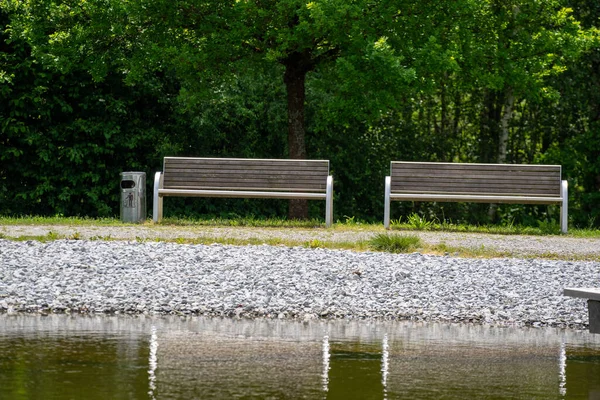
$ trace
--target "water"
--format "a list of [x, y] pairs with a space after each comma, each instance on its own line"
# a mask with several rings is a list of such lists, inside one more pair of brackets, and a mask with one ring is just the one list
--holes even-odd
[[344, 321], [326, 322], [242, 321], [227, 319], [160, 317], [78, 316], [33, 316], [0, 314], [0, 399], [355, 399], [500, 399], [600, 399], [600, 336], [578, 331], [553, 329], [530, 329], [451, 324], [351, 322]]

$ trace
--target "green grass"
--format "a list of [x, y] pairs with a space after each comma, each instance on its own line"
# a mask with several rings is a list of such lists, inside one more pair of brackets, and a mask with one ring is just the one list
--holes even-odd
[[[425, 244], [417, 237], [418, 242], [410, 239], [412, 235], [408, 235], [408, 239], [377, 239], [345, 242], [312, 240], [308, 241], [289, 240], [280, 238], [252, 238], [244, 239], [223, 237], [219, 238], [202, 236], [191, 238], [180, 237], [167, 239], [163, 238], [144, 238], [138, 237], [134, 240], [141, 242], [167, 242], [181, 244], [198, 244], [209, 245], [216, 244], [240, 246], [253, 245], [264, 245], [330, 249], [360, 251], [376, 251], [396, 253], [406, 253], [418, 251], [424, 254], [470, 258], [503, 258], [512, 256], [510, 252], [505, 252], [483, 247], [454, 247], [443, 244]], [[63, 239], [70, 240], [80, 240], [78, 232], [67, 236], [50, 232], [46, 235], [10, 237], [0, 234], [0, 238], [18, 241], [35, 241], [46, 242]], [[562, 254], [550, 252], [546, 253], [519, 257], [577, 261], [591, 261], [600, 262], [600, 257], [592, 255], [572, 255], [566, 258]], [[89, 239], [104, 241], [121, 240], [108, 236], [97, 236]], [[402, 236], [392, 234], [388, 236]]]
[[422, 247], [421, 239], [417, 236], [413, 235], [404, 235], [378, 234], [369, 241], [369, 244], [374, 250], [395, 253], [405, 253], [414, 251]]
[[[537, 227], [526, 226], [510, 223], [502, 225], [474, 225], [454, 223], [451, 221], [445, 220], [441, 222], [436, 219], [432, 220], [428, 220], [416, 214], [412, 214], [407, 217], [404, 223], [402, 219], [392, 220], [390, 224], [392, 230], [433, 231], [471, 233], [500, 234], [503, 235], [534, 235], [538, 236], [555, 235], [563, 235], [560, 230], [560, 225], [554, 222], [539, 221]], [[585, 228], [569, 227], [567, 236], [580, 237], [600, 237], [600, 230], [592, 227]]]
[[[428, 220], [416, 214], [412, 214], [406, 218], [405, 222], [401, 219], [391, 220], [391, 230], [396, 231], [431, 231], [454, 232], [466, 232], [511, 235], [562, 235], [558, 224], [550, 222], [539, 222], [537, 227], [510, 224], [500, 225], [473, 225], [457, 223], [450, 221]], [[259, 218], [251, 217], [192, 219], [172, 217], [163, 219], [159, 226], [185, 226], [189, 227], [214, 226], [273, 228], [304, 228], [308, 229], [325, 228], [325, 222], [319, 219], [301, 220], [290, 220], [283, 218]], [[130, 225], [134, 226], [138, 224], [124, 224], [117, 218], [66, 217], [58, 215], [53, 217], [23, 216], [14, 217], [6, 216], [0, 216], [0, 225], [43, 225], [74, 226], [117, 226]], [[344, 216], [343, 220], [338, 220], [333, 225], [333, 229], [340, 230], [364, 230], [385, 232], [382, 223], [378, 222], [373, 223], [360, 221], [352, 217]], [[600, 237], [600, 229], [591, 227], [585, 228], [570, 227], [567, 236], [593, 238]], [[157, 226], [151, 220], [147, 220], [142, 226]]]
[[428, 230], [433, 229], [431, 228], [435, 226], [433, 221], [428, 221], [423, 217], [422, 217], [415, 213], [413, 213], [407, 217], [407, 224], [411, 227], [416, 230]]
[[251, 216], [249, 217], [225, 218], [191, 219], [172, 217], [164, 218], [161, 224], [164, 225], [187, 226], [229, 226], [252, 227], [270, 227], [309, 228], [325, 227], [325, 222], [317, 219], [301, 220], [291, 220], [280, 218], [258, 218]]
[[[467, 232], [489, 234], [516, 235], [558, 235], [567, 237], [600, 238], [600, 230], [571, 228], [567, 235], [560, 234], [554, 224], [541, 224], [537, 227], [525, 227], [511, 224], [504, 226], [477, 226], [447, 222], [428, 221], [414, 217], [403, 223], [398, 220], [392, 222], [392, 231], [386, 231], [381, 223], [368, 223], [346, 216], [344, 221], [337, 221], [330, 230], [336, 231], [365, 232], [374, 234], [373, 239], [343, 242], [323, 239], [299, 240], [287, 239], [282, 236], [268, 239], [256, 237], [242, 239], [225, 237], [203, 236], [201, 227], [246, 227], [281, 229], [318, 229], [327, 232], [324, 222], [319, 220], [293, 221], [282, 219], [260, 219], [251, 217], [231, 219], [197, 219], [167, 218], [158, 226], [150, 220], [140, 225], [143, 227], [175, 230], [179, 227], [199, 227], [197, 236], [192, 238], [156, 239], [137, 238], [138, 241], [164, 241], [191, 244], [258, 245], [266, 244], [293, 247], [343, 249], [358, 251], [412, 252], [419, 251], [423, 253], [464, 257], [486, 258], [511, 256], [510, 252], [501, 252], [490, 248], [452, 247], [442, 244], [430, 245], [422, 242], [419, 237], [411, 233], [420, 230], [448, 232]], [[45, 242], [59, 239], [78, 240], [82, 237], [77, 230], [77, 226], [136, 226], [136, 224], [124, 224], [115, 218], [98, 219], [57, 216], [53, 217], [0, 217], [0, 238], [23, 241], [32, 240]], [[45, 235], [9, 237], [2, 233], [1, 225], [43, 225], [49, 227]], [[65, 226], [74, 227], [74, 233], [63, 235], [57, 233], [60, 229], [52, 230], [53, 226]], [[600, 261], [600, 256], [572, 256], [571, 260], [581, 260]], [[552, 250], [537, 258], [564, 259], [560, 254], [554, 254]], [[103, 236], [91, 237], [91, 240], [117, 240], [109, 235]]]
[[123, 225], [119, 218], [99, 218], [77, 217], [66, 217], [59, 215], [51, 217], [29, 216], [18, 216], [14, 217], [8, 216], [0, 216], [0, 225], [76, 225], [89, 226], [100, 225], [104, 226], [109, 225]]
[[[169, 217], [163, 219], [160, 226], [229, 226], [252, 227], [271, 227], [310, 228], [325, 227], [325, 222], [317, 219], [303, 220], [291, 220], [280, 218], [268, 218], [270, 219], [250, 217], [230, 218], [184, 219], [186, 218]], [[22, 216], [14, 217], [0, 216], [0, 225], [30, 225], [93, 226], [99, 225], [104, 226], [121, 226], [126, 225], [118, 218], [100, 218], [96, 219], [84, 217], [72, 217], [56, 216], [52, 217]], [[151, 219], [141, 224], [143, 226], [155, 226]], [[129, 224], [134, 226], [139, 224]]]

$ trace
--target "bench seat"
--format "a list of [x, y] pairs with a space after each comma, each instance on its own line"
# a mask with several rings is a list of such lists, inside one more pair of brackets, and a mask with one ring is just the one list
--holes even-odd
[[329, 160], [246, 159], [236, 158], [211, 158], [165, 157], [162, 172], [155, 173], [153, 218], [156, 223], [162, 219], [163, 197], [209, 197], [232, 198], [268, 198], [322, 200], [326, 200], [326, 225], [331, 226], [333, 219], [333, 178], [329, 174]]
[[389, 229], [390, 219], [390, 202], [394, 200], [401, 201], [466, 202], [557, 205], [561, 205], [561, 231], [567, 233], [568, 199], [568, 186], [566, 180], [561, 180], [561, 165], [495, 164], [416, 162], [391, 161], [390, 175], [385, 178], [385, 197], [384, 226]]

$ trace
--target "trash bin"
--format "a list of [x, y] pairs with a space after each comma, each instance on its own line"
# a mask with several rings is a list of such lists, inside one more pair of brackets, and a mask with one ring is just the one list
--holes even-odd
[[120, 186], [121, 193], [120, 218], [122, 222], [135, 223], [144, 222], [146, 217], [146, 174], [143, 172], [120, 172], [121, 180]]

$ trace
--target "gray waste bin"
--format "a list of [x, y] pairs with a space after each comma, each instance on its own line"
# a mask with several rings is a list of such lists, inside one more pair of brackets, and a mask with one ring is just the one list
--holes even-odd
[[121, 191], [120, 218], [122, 222], [137, 223], [145, 221], [146, 215], [146, 174], [143, 172], [120, 172], [121, 180], [120, 186]]

